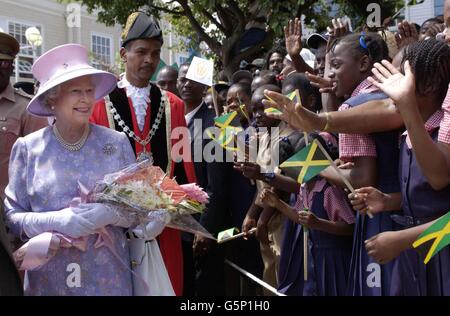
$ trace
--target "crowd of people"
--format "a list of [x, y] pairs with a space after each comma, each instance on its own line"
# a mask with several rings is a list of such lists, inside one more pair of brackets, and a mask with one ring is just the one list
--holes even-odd
[[[297, 17], [284, 27], [285, 37], [263, 56], [242, 62], [239, 69], [229, 78], [219, 71], [217, 84], [209, 87], [188, 77], [189, 62], [176, 69], [168, 66], [160, 70], [155, 83], [149, 82], [160, 60], [163, 37], [157, 20], [139, 11], [130, 15], [123, 33], [120, 55], [126, 71], [119, 77], [89, 66], [87, 49], [77, 44], [66, 44], [48, 51], [33, 64], [32, 72], [39, 85], [33, 97], [11, 86], [10, 79], [19, 45], [13, 37], [0, 32], [0, 140], [2, 144], [0, 194], [4, 202], [0, 225], [0, 295], [178, 295], [192, 296], [273, 295], [272, 291], [226, 265], [229, 260], [283, 294], [291, 296], [335, 296], [450, 295], [450, 248], [444, 248], [425, 265], [422, 256], [411, 247], [413, 242], [426, 228], [450, 211], [450, 0], [445, 0], [444, 15], [425, 21], [421, 27], [403, 20], [395, 34], [385, 29], [375, 31], [363, 25], [352, 34], [340, 19], [333, 19], [327, 32], [311, 34], [303, 44], [301, 22]], [[179, 184], [196, 183], [208, 192], [209, 200], [205, 212], [196, 218], [213, 236], [233, 226], [243, 230], [244, 237], [220, 245], [215, 240], [165, 227], [165, 222], [149, 222], [143, 235], [137, 233], [136, 223], [119, 215], [114, 206], [98, 203], [72, 204], [73, 199], [79, 197], [79, 182], [90, 189], [106, 174], [116, 171], [142, 158], [149, 158]], [[174, 155], [174, 149], [185, 143], [192, 157], [210, 147], [212, 140], [202, 136], [215, 125], [216, 117], [233, 111], [237, 113], [245, 140], [257, 138], [256, 160], [237, 161], [235, 156], [227, 160], [183, 159]], [[88, 237], [87, 249], [71, 247], [60, 250], [46, 265], [36, 270], [17, 271], [11, 253], [26, 241], [44, 232], [57, 232], [72, 238]], [[274, 147], [281, 164], [312, 142], [320, 143], [339, 169], [327, 168], [305, 183], [300, 183], [272, 164]], [[142, 249], [150, 244], [161, 259], [161, 272], [169, 275], [166, 284], [149, 283], [150, 290], [138, 291], [133, 276], [135, 266], [147, 261], [131, 256], [129, 243], [137, 238]], [[114, 253], [107, 247], [99, 247], [96, 232], [106, 228], [114, 245]], [[172, 130], [186, 128], [190, 137], [173, 137]], [[70, 266], [75, 263], [81, 271], [74, 281]], [[230, 157], [230, 150], [222, 148], [224, 156]], [[287, 97], [296, 91], [300, 99]], [[357, 190], [349, 193], [347, 182]], [[159, 287], [171, 289], [158, 293]], [[127, 264], [119, 262], [115, 253]]]

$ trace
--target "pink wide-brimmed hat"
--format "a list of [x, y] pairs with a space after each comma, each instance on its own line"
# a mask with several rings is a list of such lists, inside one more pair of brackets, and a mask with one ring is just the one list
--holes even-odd
[[111, 73], [99, 70], [89, 65], [87, 49], [83, 46], [78, 44], [66, 44], [53, 48], [36, 60], [32, 67], [32, 72], [34, 76], [40, 83], [38, 91], [34, 97], [29, 103], [27, 108], [29, 112], [37, 116], [53, 116], [53, 114], [41, 101], [42, 95], [51, 89], [67, 81], [83, 76], [90, 75], [94, 77], [93, 81], [95, 85], [95, 97], [97, 101], [110, 93], [116, 87], [117, 81], [116, 77]]

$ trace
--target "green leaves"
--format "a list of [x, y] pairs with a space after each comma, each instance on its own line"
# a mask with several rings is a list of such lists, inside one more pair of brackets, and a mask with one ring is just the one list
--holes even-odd
[[[294, 0], [286, 1], [260, 0], [252, 2], [245, 0], [175, 0], [171, 1], [159, 0], [81, 0], [91, 13], [96, 11], [100, 22], [110, 26], [117, 23], [124, 25], [129, 14], [137, 10], [146, 11], [155, 16], [169, 21], [174, 32], [189, 40], [180, 42], [179, 47], [171, 47], [171, 49], [180, 50], [194, 49], [209, 58], [214, 58], [219, 66], [229, 74], [236, 70], [243, 56], [235, 53], [234, 49], [239, 43], [241, 35], [245, 32], [244, 27], [252, 23], [264, 27], [264, 23], [260, 19], [265, 18], [267, 22], [266, 29], [270, 31], [266, 43], [257, 47], [244, 58], [249, 59], [263, 56], [267, 50], [271, 48], [272, 30], [276, 37], [284, 39], [283, 29], [290, 19], [304, 15], [306, 26], [316, 28], [319, 32], [325, 30], [327, 25], [331, 25], [329, 14], [332, 5], [326, 0]], [[396, 7], [403, 0], [363, 0], [359, 1], [341, 0], [333, 0], [331, 4], [339, 3], [342, 12], [350, 16], [360, 17], [360, 22], [369, 14], [365, 11], [369, 2], [382, 2], [382, 11], [393, 14]], [[67, 2], [67, 0], [57, 0], [61, 2]], [[199, 45], [203, 42], [208, 45]]]

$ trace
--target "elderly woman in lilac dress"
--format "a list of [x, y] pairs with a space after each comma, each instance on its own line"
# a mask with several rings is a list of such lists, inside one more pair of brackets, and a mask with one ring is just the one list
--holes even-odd
[[[115, 75], [95, 69], [88, 65], [87, 50], [81, 45], [69, 44], [52, 49], [37, 60], [33, 67], [33, 74], [42, 83], [38, 92], [28, 106], [28, 111], [35, 115], [47, 117], [54, 116], [56, 120], [54, 124], [17, 140], [12, 150], [9, 171], [9, 183], [5, 191], [6, 215], [11, 231], [24, 241], [45, 232], [58, 232], [73, 238], [89, 236], [87, 250], [83, 251], [73, 248], [61, 249], [46, 265], [35, 271], [26, 271], [24, 288], [27, 295], [132, 295], [132, 277], [129, 265], [129, 251], [124, 229], [134, 224], [122, 217], [113, 207], [97, 203], [81, 204], [77, 207], [69, 207], [73, 198], [79, 196], [79, 182], [90, 189], [106, 174], [114, 172], [135, 161], [135, 156], [126, 135], [103, 127], [89, 124], [89, 118], [95, 101], [107, 94], [116, 86]], [[94, 247], [97, 238], [95, 230], [105, 227], [113, 240], [115, 252], [122, 259], [123, 263], [106, 247]]]

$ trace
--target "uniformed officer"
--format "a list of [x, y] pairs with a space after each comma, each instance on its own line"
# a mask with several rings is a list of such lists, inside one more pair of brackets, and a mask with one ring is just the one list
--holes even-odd
[[24, 136], [45, 126], [48, 125], [47, 120], [30, 115], [26, 108], [30, 100], [30, 96], [21, 90], [13, 88], [10, 82], [10, 78], [13, 71], [13, 63], [15, 57], [19, 51], [19, 44], [15, 38], [5, 33], [0, 32], [0, 197], [3, 202], [4, 197], [4, 190], [8, 182], [8, 166], [11, 149], [17, 138]]
[[5, 197], [4, 191], [8, 181], [8, 167], [11, 149], [17, 138], [24, 136], [47, 125], [47, 120], [30, 115], [26, 109], [31, 97], [21, 90], [13, 88], [10, 82], [10, 78], [13, 71], [13, 65], [14, 59], [19, 51], [19, 44], [15, 38], [5, 33], [0, 32], [0, 199], [0, 277], [0, 296], [7, 295], [19, 295], [23, 294], [21, 281], [11, 257], [10, 243], [6, 233], [3, 215], [3, 201]]

